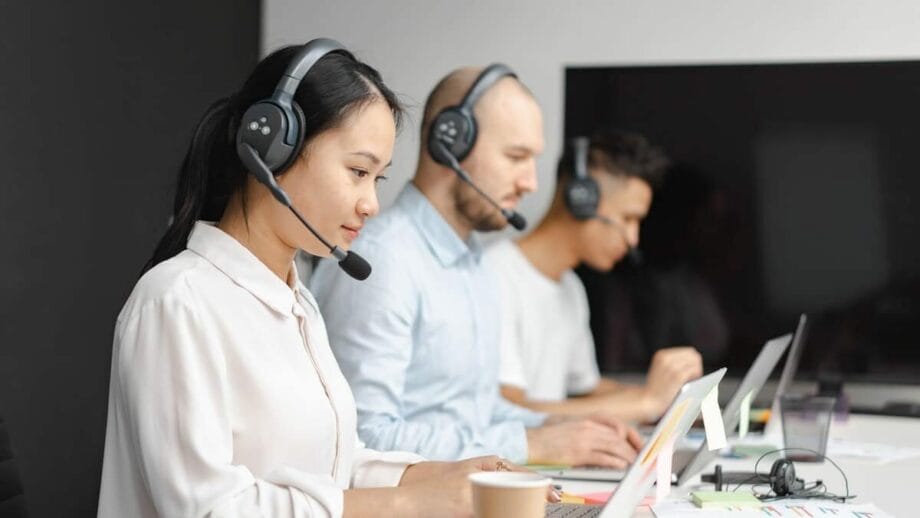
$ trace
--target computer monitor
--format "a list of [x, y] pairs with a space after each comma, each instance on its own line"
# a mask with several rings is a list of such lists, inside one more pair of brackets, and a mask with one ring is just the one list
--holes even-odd
[[588, 292], [596, 349], [602, 372], [645, 372], [653, 353], [663, 347], [691, 343], [703, 353], [705, 366], [728, 366], [730, 376], [740, 377], [767, 338], [780, 334], [802, 312], [808, 313], [811, 340], [821, 348], [809, 348], [799, 360], [798, 380], [844, 379], [849, 383], [916, 383], [920, 376], [920, 349], [914, 340], [920, 330], [920, 234], [917, 201], [920, 197], [920, 153], [916, 152], [920, 106], [915, 100], [920, 82], [920, 61], [859, 62], [578, 66], [565, 69], [565, 138], [616, 128], [639, 132], [665, 151], [673, 165], [658, 189], [639, 233], [643, 262], [638, 268], [622, 260], [610, 274], [579, 270]]

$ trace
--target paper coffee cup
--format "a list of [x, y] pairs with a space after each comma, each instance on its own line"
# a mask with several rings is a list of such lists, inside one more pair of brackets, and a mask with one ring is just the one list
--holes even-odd
[[545, 509], [547, 490], [552, 481], [548, 478], [536, 473], [501, 471], [479, 472], [468, 475], [472, 485], [474, 517], [479, 518], [541, 518], [545, 516]]

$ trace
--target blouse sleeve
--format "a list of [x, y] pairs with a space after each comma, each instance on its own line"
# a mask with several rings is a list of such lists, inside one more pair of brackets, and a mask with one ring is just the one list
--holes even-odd
[[[111, 390], [113, 402], [115, 433], [133, 461], [159, 515], [173, 517], [236, 517], [241, 516], [318, 517], [341, 516], [343, 509], [343, 491], [329, 475], [312, 474], [286, 466], [257, 479], [246, 467], [233, 464], [232, 432], [226, 396], [229, 382], [222, 351], [215, 331], [207, 319], [198, 318], [191, 304], [176, 297], [150, 300], [122, 317], [116, 330]], [[107, 515], [101, 501], [99, 516]]]
[[358, 438], [352, 472], [351, 487], [356, 488], [379, 487], [393, 487], [398, 485], [406, 468], [410, 465], [427, 460], [423, 457], [413, 453], [397, 451], [383, 452], [366, 448]]

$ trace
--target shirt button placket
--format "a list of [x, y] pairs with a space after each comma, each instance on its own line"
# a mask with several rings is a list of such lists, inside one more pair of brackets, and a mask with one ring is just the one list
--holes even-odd
[[332, 475], [334, 480], [337, 474], [340, 451], [339, 452], [340, 444], [339, 436], [340, 426], [340, 418], [325, 378], [317, 362], [315, 354], [309, 339], [309, 332], [307, 328], [307, 316], [302, 306], [295, 301], [292, 308], [292, 312], [298, 321], [298, 325], [305, 350], [310, 358], [324, 391], [333, 413], [335, 421], [335, 444]]

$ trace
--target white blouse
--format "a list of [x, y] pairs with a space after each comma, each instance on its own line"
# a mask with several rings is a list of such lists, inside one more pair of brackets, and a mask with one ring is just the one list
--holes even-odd
[[398, 452], [383, 453], [365, 449], [357, 438], [355, 402], [330, 349], [324, 324], [314, 299], [293, 273], [286, 285], [240, 243], [211, 224], [198, 222], [189, 238], [187, 250], [153, 268], [139, 280], [118, 318], [114, 340], [106, 438], [98, 516], [103, 517], [276, 517], [341, 516], [344, 488], [397, 485], [407, 465], [423, 459], [413, 454]]

